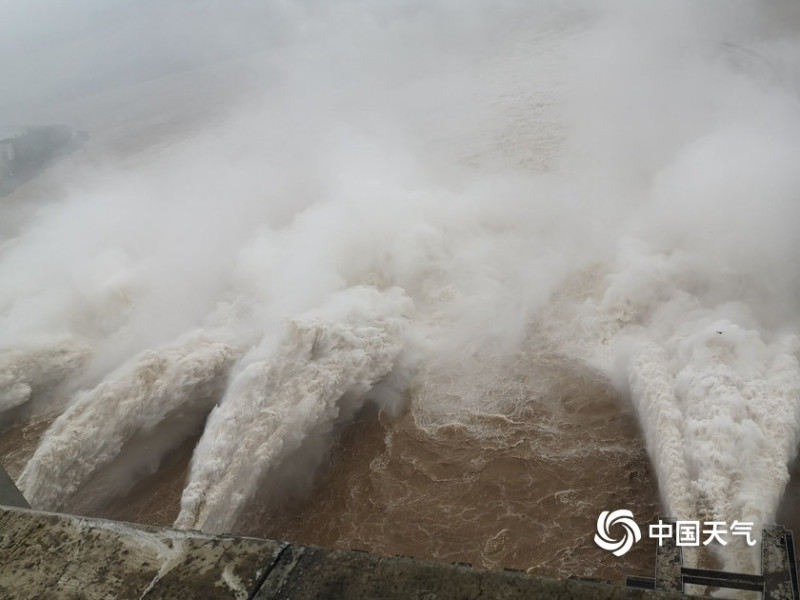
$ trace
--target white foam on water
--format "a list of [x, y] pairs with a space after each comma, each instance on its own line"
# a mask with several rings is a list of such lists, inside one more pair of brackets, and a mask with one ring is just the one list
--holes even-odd
[[400, 337], [405, 313], [411, 306], [397, 289], [382, 294], [370, 288], [354, 288], [333, 298], [329, 305], [293, 320], [287, 324], [276, 351], [263, 357], [264, 349], [260, 348], [247, 357], [220, 404], [212, 413], [193, 457], [191, 473], [183, 494], [177, 526], [221, 532], [232, 529], [246, 502], [252, 498], [271, 470], [300, 450], [313, 451], [328, 442], [336, 424], [349, 419], [363, 405], [367, 393], [391, 371], [402, 348]]
[[0, 412], [10, 409], [29, 402], [35, 394], [45, 394], [86, 366], [91, 356], [92, 348], [69, 338], [50, 342], [38, 348], [17, 348], [0, 351]]
[[[125, 121], [105, 130], [107, 145], [131, 143], [127, 159], [86, 169], [58, 198], [17, 220], [14, 203], [0, 207], [19, 228], [0, 248], [0, 409], [22, 409], [44, 393], [61, 394], [64, 408], [22, 476], [21, 487], [37, 507], [66, 506], [74, 492], [141, 430], [154, 427], [179, 407], [213, 410], [194, 456], [178, 525], [227, 530], [259, 488], [279, 485], [278, 471], [303, 477], [328, 446], [331, 434], [370, 398], [391, 409], [423, 377], [448, 379], [448, 366], [471, 360], [488, 370], [531, 347], [587, 363], [610, 378], [637, 409], [667, 510], [679, 517], [764, 522], [774, 518], [800, 431], [798, 353], [800, 279], [795, 264], [800, 247], [800, 133], [798, 8], [783, 0], [638, 3], [435, 1], [253, 7], [226, 22], [218, 10], [150, 14], [166, 27], [187, 28], [170, 62], [120, 63], [112, 81], [94, 81], [72, 60], [77, 83], [70, 92], [70, 113], [90, 124]], [[245, 73], [252, 94], [218, 112], [216, 123], [194, 122], [180, 130], [184, 109], [171, 86], [234, 64]], [[458, 420], [482, 399], [448, 394], [429, 398], [431, 413]], [[135, 57], [148, 17], [144, 13], [117, 42], [118, 55]], [[719, 551], [726, 567], [756, 569], [756, 554], [739, 546]], [[275, 36], [258, 46], [251, 26], [261, 18], [275, 25]], [[55, 66], [66, 47], [56, 35], [38, 73]], [[82, 52], [107, 36], [84, 31], [78, 17]], [[233, 52], [219, 53], [222, 38], [249, 40]], [[227, 33], [199, 51], [218, 20]], [[134, 138], [140, 123], [160, 142]], [[234, 318], [205, 319], [230, 306]], [[153, 43], [154, 56], [170, 47]]]
[[138, 433], [153, 429], [169, 415], [189, 404], [206, 404], [209, 410], [224, 388], [228, 372], [237, 357], [237, 350], [229, 345], [209, 339], [200, 334], [165, 348], [146, 351], [110, 375], [94, 389], [80, 393], [50, 427], [19, 478], [19, 486], [32, 505], [43, 509], [56, 510], [67, 506], [75, 493], [95, 472], [118, 456], [126, 443]]

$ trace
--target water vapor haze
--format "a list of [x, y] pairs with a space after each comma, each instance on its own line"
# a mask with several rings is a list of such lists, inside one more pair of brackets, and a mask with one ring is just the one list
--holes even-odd
[[[94, 135], [83, 158], [71, 158], [74, 172], [55, 171], [45, 191], [21, 189], [0, 205], [7, 232], [0, 244], [0, 408], [6, 415], [58, 413], [19, 481], [34, 507], [61, 510], [98, 470], [112, 467], [130, 441], [180, 414], [204, 431], [194, 453], [177, 525], [231, 531], [250, 500], [291, 467], [314, 469], [339, 429], [369, 402], [394, 415], [414, 396], [419, 422], [426, 412], [456, 420], [483, 402], [478, 390], [430, 398], [417, 392], [471, 363], [476, 384], [490, 367], [534, 349], [585, 363], [611, 380], [624, 400], [635, 407], [658, 478], [665, 511], [681, 519], [772, 522], [784, 489], [800, 435], [800, 275], [795, 263], [800, 243], [800, 81], [800, 11], [793, 3], [772, 1], [636, 3], [427, 1], [246, 3], [186, 2], [0, 2], [4, 45], [0, 112], [10, 126], [38, 120], [65, 121]], [[731, 570], [758, 570], [758, 552], [732, 543], [718, 558]], [[155, 460], [186, 438], [189, 426], [172, 442], [154, 446]]]

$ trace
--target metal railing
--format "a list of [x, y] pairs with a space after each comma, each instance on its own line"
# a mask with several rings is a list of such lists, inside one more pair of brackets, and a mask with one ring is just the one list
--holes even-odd
[[[671, 591], [683, 593], [686, 585], [698, 585], [719, 588], [725, 588], [760, 592], [765, 600], [799, 600], [797, 571], [792, 532], [778, 525], [764, 527], [762, 534], [762, 574], [759, 575], [683, 567], [682, 550], [673, 538], [663, 539], [657, 548], [655, 574], [653, 578], [628, 576], [626, 583], [628, 587], [655, 590]], [[662, 517], [661, 522], [674, 524], [676, 519]]]

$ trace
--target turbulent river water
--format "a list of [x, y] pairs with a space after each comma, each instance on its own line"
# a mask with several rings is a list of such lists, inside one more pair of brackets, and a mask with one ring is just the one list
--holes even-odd
[[[264, 20], [274, 32], [253, 49], [162, 74], [17, 110], [16, 120], [64, 120], [93, 134], [86, 147], [0, 202], [0, 458], [34, 507], [217, 532], [232, 532], [561, 576], [576, 575], [613, 578], [651, 571], [655, 542], [647, 539], [621, 558], [599, 549], [592, 539], [602, 510], [629, 509], [642, 526], [663, 514], [706, 521], [795, 522], [798, 487], [790, 477], [800, 433], [800, 279], [795, 260], [800, 244], [799, 10], [784, 2], [681, 2], [655, 7], [629, 2], [343, 2], [327, 8], [303, 1], [236, 16], [225, 31]], [[688, 556], [695, 563], [744, 571], [759, 570], [759, 553], [740, 542]], [[188, 20], [198, 36], [212, 32], [210, 10]]]

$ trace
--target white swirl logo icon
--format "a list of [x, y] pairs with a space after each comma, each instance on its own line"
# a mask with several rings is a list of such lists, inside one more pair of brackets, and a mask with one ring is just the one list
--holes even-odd
[[[641, 538], [641, 532], [639, 527], [634, 520], [632, 512], [628, 510], [603, 511], [599, 516], [597, 522], [597, 533], [594, 538], [595, 543], [602, 549], [610, 551], [617, 556], [621, 556], [625, 554], [630, 550], [634, 543], [639, 542]], [[625, 535], [620, 539], [613, 538], [610, 533], [610, 528], [616, 525], [621, 525], [625, 531]]]

